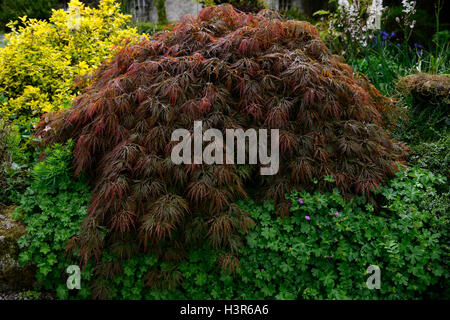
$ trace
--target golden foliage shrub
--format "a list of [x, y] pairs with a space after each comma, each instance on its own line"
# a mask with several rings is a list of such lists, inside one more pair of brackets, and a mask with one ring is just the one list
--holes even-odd
[[36, 117], [47, 112], [61, 109], [75, 97], [77, 90], [74, 86], [74, 78], [88, 73], [114, 54], [119, 46], [124, 44], [127, 38], [137, 38], [137, 29], [125, 27], [131, 16], [120, 13], [120, 4], [114, 0], [102, 0], [97, 8], [90, 8], [78, 0], [71, 0], [69, 4], [69, 10], [54, 10], [49, 21], [44, 21], [22, 17], [20, 22], [16, 21], [9, 24], [12, 32], [6, 35], [7, 46], [0, 50], [0, 93], [7, 101], [0, 104], [0, 117], [4, 119], [9, 118], [15, 119], [23, 117], [27, 118]]

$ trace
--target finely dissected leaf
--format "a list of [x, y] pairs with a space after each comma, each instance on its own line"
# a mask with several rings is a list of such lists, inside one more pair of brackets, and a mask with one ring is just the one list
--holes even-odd
[[[290, 212], [284, 196], [294, 188], [310, 190], [316, 187], [330, 191], [335, 187], [347, 196], [355, 194], [368, 195], [395, 172], [396, 163], [406, 155], [403, 145], [391, 138], [384, 128], [387, 119], [392, 119], [396, 109], [390, 100], [382, 96], [366, 79], [355, 76], [352, 69], [330, 51], [321, 40], [316, 29], [307, 22], [285, 21], [277, 14], [266, 10], [257, 15], [238, 12], [228, 5], [203, 8], [197, 18], [187, 16], [179, 23], [147, 40], [124, 48], [97, 70], [89, 86], [74, 100], [72, 108], [43, 117], [36, 134], [42, 136], [45, 144], [73, 138], [76, 144], [74, 151], [76, 174], [87, 172], [95, 187], [88, 216], [76, 241], [84, 260], [94, 257], [100, 260], [102, 251], [124, 241], [139, 243], [142, 249], [151, 249], [171, 259], [189, 245], [206, 240], [225, 251], [219, 261], [225, 269], [236, 272], [239, 261], [234, 254], [240, 245], [239, 234], [251, 225], [251, 220], [243, 210], [232, 208], [232, 203], [246, 195], [245, 186], [259, 187], [265, 199], [273, 200], [280, 215]], [[183, 128], [193, 131], [194, 120], [202, 120], [205, 128], [227, 129], [244, 128], [280, 129], [280, 171], [276, 177], [259, 176], [258, 166], [174, 165], [169, 158], [173, 144], [170, 140], [173, 130]], [[171, 283], [179, 280], [156, 272], [148, 277], [150, 284], [166, 278]], [[334, 179], [323, 180], [324, 175]], [[44, 130], [49, 125], [53, 130]]]

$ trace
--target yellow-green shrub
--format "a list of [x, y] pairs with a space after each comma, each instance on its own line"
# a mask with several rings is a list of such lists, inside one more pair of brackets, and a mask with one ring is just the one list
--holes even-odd
[[105, 59], [113, 55], [118, 45], [124, 44], [127, 38], [138, 38], [136, 28], [125, 28], [131, 16], [120, 13], [120, 4], [113, 0], [101, 0], [98, 8], [91, 8], [85, 5], [78, 0], [71, 0], [69, 4], [69, 10], [54, 10], [49, 22], [24, 17], [19, 21], [13, 22], [8, 25], [13, 31], [6, 36], [7, 43], [6, 47], [0, 50], [0, 96], [4, 96], [7, 101], [0, 104], [0, 118], [35, 117], [47, 112], [63, 108], [76, 94], [73, 81], [75, 77], [90, 72]]

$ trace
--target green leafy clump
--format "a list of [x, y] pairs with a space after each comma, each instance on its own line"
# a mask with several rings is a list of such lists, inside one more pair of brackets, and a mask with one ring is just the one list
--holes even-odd
[[450, 178], [450, 134], [448, 133], [442, 137], [434, 141], [418, 143], [412, 146], [409, 161], [410, 162], [417, 165], [422, 168], [425, 168], [432, 171], [432, 172], [441, 174], [447, 176], [447, 178]]
[[8, 161], [3, 162], [3, 171], [5, 182], [4, 188], [2, 190], [2, 201], [5, 203], [19, 203], [22, 194], [29, 185], [31, 181], [30, 173], [35, 163], [39, 162], [39, 155], [42, 150], [39, 146], [34, 143], [38, 140], [32, 134], [37, 123], [36, 119], [29, 121], [22, 119], [11, 125], [5, 123], [4, 127], [8, 133], [3, 140], [5, 150], [9, 157]]
[[[279, 298], [284, 297], [310, 299], [409, 299], [430, 296], [438, 297], [445, 292], [448, 279], [446, 271], [448, 212], [431, 212], [423, 205], [432, 197], [437, 195], [433, 186], [445, 184], [445, 179], [419, 170], [400, 172], [388, 186], [382, 188], [380, 200], [381, 210], [377, 210], [360, 199], [355, 199], [346, 204], [336, 192], [329, 194], [291, 193], [293, 217], [286, 220], [279, 219], [273, 224], [269, 222], [269, 215], [259, 208], [259, 212], [262, 238], [258, 237], [260, 241], [250, 242], [251, 254], [249, 261], [255, 261], [254, 266], [258, 268], [265, 277], [258, 286], [262, 292], [259, 297]], [[368, 276], [365, 271], [370, 264], [381, 267], [382, 281], [380, 290], [369, 290], [365, 283]], [[260, 257], [258, 253], [263, 250], [270, 250], [268, 256]], [[267, 295], [263, 290], [269, 290]]]
[[[104, 252], [101, 265], [89, 266], [82, 272], [82, 289], [77, 298], [144, 299], [416, 299], [449, 297], [449, 280], [446, 271], [448, 263], [449, 198], [446, 178], [421, 169], [404, 169], [377, 194], [377, 206], [369, 205], [363, 198], [345, 201], [337, 190], [330, 193], [292, 192], [288, 197], [291, 204], [289, 217], [276, 217], [273, 201], [267, 201], [262, 205], [250, 200], [238, 203], [249, 212], [257, 226], [246, 235], [244, 248], [240, 249], [240, 264], [236, 274], [224, 272], [215, 264], [223, 252], [201, 245], [190, 249], [186, 260], [179, 263], [161, 261], [155, 253], [135, 254], [124, 260], [113, 250]], [[19, 241], [24, 250], [21, 257], [22, 262], [30, 262], [38, 266], [38, 279], [44, 282], [46, 288], [55, 289], [60, 298], [69, 298], [69, 292], [65, 284], [65, 269], [69, 264], [78, 264], [63, 255], [64, 245], [69, 236], [78, 233], [79, 224], [85, 213], [87, 194], [85, 186], [74, 187], [76, 183], [66, 174], [70, 157], [70, 147], [58, 147], [34, 172], [42, 174], [36, 180], [50, 186], [52, 197], [45, 190], [35, 194], [28, 193], [22, 205], [23, 210], [32, 206], [34, 211], [25, 213], [28, 235]], [[369, 276], [366, 272], [368, 265], [378, 265], [381, 270], [381, 290], [369, 290], [365, 284]], [[52, 198], [59, 188], [64, 189], [63, 198]], [[97, 277], [110, 270], [117, 271], [104, 278]], [[57, 174], [48, 174], [53, 167]]]
[[[291, 217], [274, 219], [275, 209], [272, 201], [260, 206], [251, 200], [240, 203], [250, 213], [258, 226], [247, 235], [245, 248], [241, 251], [239, 273], [234, 276], [218, 271], [214, 262], [219, 253], [204, 247], [191, 250], [188, 260], [178, 265], [159, 264], [155, 256], [145, 255], [134, 257], [124, 264], [124, 272], [112, 281], [111, 297], [115, 299], [401, 299], [449, 298], [449, 278], [447, 272], [449, 211], [448, 192], [445, 178], [421, 169], [402, 170], [388, 185], [381, 188], [377, 207], [368, 204], [361, 198], [355, 198], [347, 203], [336, 190], [331, 193], [292, 192], [289, 196], [291, 204]], [[366, 282], [370, 275], [365, 272], [370, 265], [377, 265], [381, 271], [381, 286], [380, 290], [367, 288]], [[171, 291], [157, 286], [146, 287], [150, 278], [162, 273], [172, 284]], [[174, 288], [183, 279], [178, 289]]]
[[[21, 197], [20, 204], [15, 213], [15, 217], [20, 219], [26, 224], [26, 234], [19, 241], [19, 246], [22, 251], [18, 259], [21, 264], [34, 264], [37, 268], [36, 276], [39, 283], [45, 289], [55, 289], [55, 284], [65, 283], [61, 280], [68, 278], [64, 276], [66, 267], [74, 263], [73, 258], [66, 255], [66, 243], [72, 237], [78, 234], [81, 222], [87, 216], [87, 207], [90, 194], [90, 190], [82, 179], [72, 180], [72, 151], [75, 144], [70, 141], [65, 145], [56, 145], [45, 150], [46, 157], [44, 161], [35, 164], [31, 172], [32, 176], [32, 182]], [[81, 294], [86, 294], [86, 287]]]

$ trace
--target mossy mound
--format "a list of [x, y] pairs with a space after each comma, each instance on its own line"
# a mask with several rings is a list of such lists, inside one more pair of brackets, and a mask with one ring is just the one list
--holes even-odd
[[404, 130], [402, 140], [417, 143], [417, 141], [436, 141], [448, 133], [450, 122], [450, 75], [439, 75], [419, 73], [400, 78], [397, 84], [397, 88], [404, 92], [408, 106], [409, 116], [409, 123]]
[[31, 288], [35, 280], [34, 269], [32, 266], [21, 267], [18, 262], [19, 248], [17, 242], [25, 233], [25, 227], [20, 222], [12, 220], [12, 212], [14, 211], [14, 207], [6, 207], [0, 204], [0, 292], [3, 291]]
[[419, 73], [417, 74], [411, 75], [400, 78], [397, 84], [398, 88], [405, 91], [406, 93], [411, 94], [415, 97], [426, 99], [432, 99], [436, 103], [444, 102], [449, 105], [450, 101], [450, 75], [438, 75], [423, 73]]

